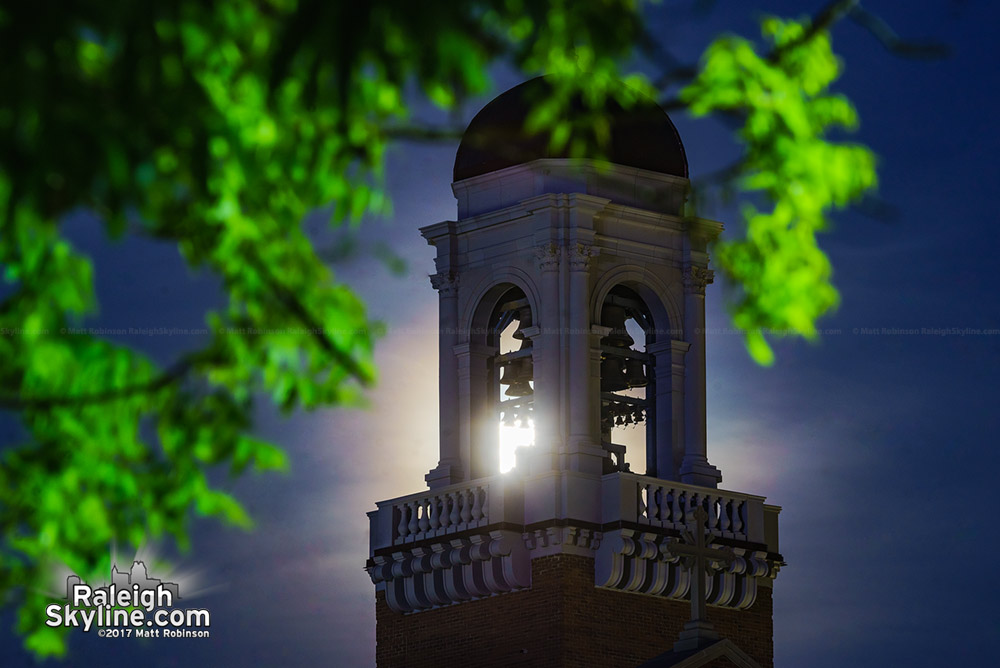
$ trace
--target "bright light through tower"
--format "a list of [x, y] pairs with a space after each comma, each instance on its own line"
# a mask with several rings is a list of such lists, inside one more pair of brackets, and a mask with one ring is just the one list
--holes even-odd
[[[505, 423], [502, 419], [499, 423], [499, 469], [501, 473], [505, 473], [513, 469], [516, 464], [516, 450], [521, 447], [534, 446], [535, 432], [533, 420], [527, 420], [526, 426], [524, 419], [518, 418]], [[521, 342], [513, 336], [520, 324], [520, 320], [514, 320], [505, 328], [500, 337], [500, 353], [509, 353], [520, 348]], [[516, 398], [507, 396], [506, 390], [500, 389], [500, 399], [509, 401]], [[529, 380], [529, 384], [533, 389], [534, 383]]]
[[534, 422], [529, 419], [527, 427], [522, 426], [519, 419], [514, 426], [506, 425], [502, 423], [499, 426], [499, 468], [501, 473], [505, 473], [513, 469], [516, 463], [515, 450], [520, 447], [533, 446], [535, 438]]

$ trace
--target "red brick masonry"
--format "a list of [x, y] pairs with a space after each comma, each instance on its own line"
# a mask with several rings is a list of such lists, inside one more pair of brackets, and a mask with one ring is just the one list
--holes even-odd
[[[376, 596], [377, 668], [446, 668], [461, 666], [489, 668], [507, 666], [633, 668], [647, 660], [670, 649], [691, 611], [688, 603], [594, 587], [594, 559], [572, 555], [557, 555], [535, 559], [532, 563], [532, 589], [408, 615], [390, 611], [381, 593]], [[717, 631], [759, 662], [763, 668], [773, 668], [773, 634], [771, 588], [759, 586], [756, 603], [748, 610], [741, 611], [709, 607], [709, 617]]]

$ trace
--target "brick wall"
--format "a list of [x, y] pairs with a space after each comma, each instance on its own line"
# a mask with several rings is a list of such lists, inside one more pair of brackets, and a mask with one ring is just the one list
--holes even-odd
[[[377, 644], [376, 652], [378, 668], [435, 668], [455, 666], [492, 667], [517, 666], [631, 668], [671, 648], [684, 623], [691, 617], [689, 603], [598, 588], [594, 587], [594, 564], [592, 558], [570, 555], [554, 555], [532, 561], [532, 589], [408, 615], [391, 612], [380, 593], [376, 596]], [[748, 610], [740, 611], [709, 607], [709, 618], [721, 636], [729, 638], [765, 668], [773, 668], [771, 588], [759, 587], [756, 603]]]

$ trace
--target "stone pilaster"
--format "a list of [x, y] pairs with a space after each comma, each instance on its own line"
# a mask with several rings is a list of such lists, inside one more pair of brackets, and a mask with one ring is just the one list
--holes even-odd
[[685, 337], [690, 346], [686, 354], [684, 393], [684, 454], [679, 473], [682, 482], [715, 488], [722, 479], [722, 473], [707, 460], [706, 384], [705, 371], [705, 292], [707, 285], [713, 281], [714, 272], [704, 267], [688, 264], [683, 273], [685, 311], [684, 328]]
[[488, 476], [498, 469], [498, 434], [496, 418], [487, 392], [486, 373], [487, 359], [493, 354], [490, 349], [482, 345], [465, 343], [454, 346], [453, 353], [457, 361], [459, 427], [458, 440], [461, 459], [466, 471], [464, 480]]
[[690, 346], [684, 341], [668, 340], [647, 345], [647, 352], [654, 357], [655, 386], [656, 390], [653, 409], [655, 436], [655, 454], [651, 462], [647, 460], [647, 473], [662, 479], [677, 480], [683, 454], [684, 424], [684, 357]]
[[[534, 314], [534, 322], [539, 331], [532, 339], [534, 379], [534, 401], [535, 447], [530, 454], [531, 460], [530, 469], [534, 474], [554, 469], [558, 466], [557, 454], [562, 437], [559, 418], [560, 408], [560, 331], [559, 314], [557, 309], [543, 307], [543, 313]], [[559, 304], [559, 271], [563, 249], [551, 242], [535, 248], [535, 256], [540, 276], [541, 301], [543, 305]]]
[[[569, 277], [568, 314], [568, 367], [566, 395], [567, 399], [569, 432], [567, 453], [571, 470], [601, 474], [603, 465], [604, 452], [600, 445], [599, 418], [595, 419], [595, 411], [599, 411], [600, 373], [599, 364], [600, 337], [592, 332], [589, 310], [591, 257], [597, 253], [591, 245], [578, 243], [567, 249]], [[598, 354], [597, 364], [593, 364], [593, 351], [596, 346]]]
[[430, 276], [431, 285], [439, 292], [439, 407], [440, 459], [438, 465], [424, 476], [428, 486], [433, 489], [462, 481], [464, 477], [464, 466], [461, 457], [459, 439], [459, 420], [458, 367], [454, 349], [459, 340], [457, 328], [458, 320], [458, 295], [459, 279], [456, 274], [449, 272], [440, 272]]

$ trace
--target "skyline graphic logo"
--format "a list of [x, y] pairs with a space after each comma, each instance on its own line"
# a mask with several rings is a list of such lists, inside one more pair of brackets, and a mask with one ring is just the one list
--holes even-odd
[[53, 603], [46, 607], [46, 625], [53, 627], [80, 627], [86, 633], [96, 628], [100, 637], [119, 638], [139, 637], [143, 638], [210, 637], [210, 612], [205, 609], [182, 609], [175, 607], [181, 598], [178, 584], [151, 577], [143, 560], [134, 560], [128, 572], [118, 570], [117, 562], [112, 565], [109, 584], [103, 586], [93, 587], [74, 574], [67, 576], [65, 604]]

